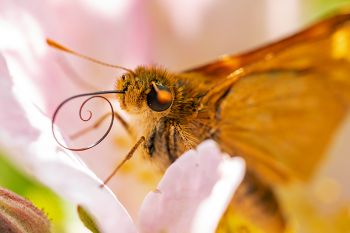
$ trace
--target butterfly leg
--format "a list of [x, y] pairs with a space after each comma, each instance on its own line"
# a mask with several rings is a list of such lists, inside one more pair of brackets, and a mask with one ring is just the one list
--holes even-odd
[[[69, 136], [71, 140], [72, 139], [73, 140], [99, 127], [103, 121], [111, 115], [111, 113], [107, 113], [102, 116], [92, 125], [73, 134]], [[130, 135], [132, 135], [132, 132], [130, 127], [126, 121], [116, 112], [114, 112], [114, 117], [120, 122], [123, 127], [128, 133]]]
[[113, 177], [123, 164], [129, 160], [133, 155], [137, 149], [141, 144], [145, 142], [145, 137], [142, 136], [131, 149], [122, 161], [117, 166], [113, 171], [103, 182], [104, 183], [100, 185], [101, 188]]

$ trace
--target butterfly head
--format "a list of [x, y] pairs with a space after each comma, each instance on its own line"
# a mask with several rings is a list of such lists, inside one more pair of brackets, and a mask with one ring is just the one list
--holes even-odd
[[165, 70], [158, 68], [151, 68], [139, 67], [134, 71], [123, 74], [116, 84], [116, 89], [126, 92], [122, 95], [118, 96], [120, 104], [122, 109], [129, 113], [134, 114], [147, 113], [160, 116], [164, 116], [169, 112], [174, 100], [174, 91], [169, 81], [169, 74]]

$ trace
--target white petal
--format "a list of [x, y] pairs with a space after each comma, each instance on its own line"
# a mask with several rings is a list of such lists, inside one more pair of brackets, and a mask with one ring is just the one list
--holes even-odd
[[13, 93], [11, 81], [3, 58], [0, 54], [0, 91], [1, 95], [0, 104], [4, 110], [0, 116], [1, 125], [0, 142], [0, 147], [6, 151], [6, 154], [11, 155], [10, 159], [14, 160], [28, 173], [73, 203], [84, 206], [95, 218], [100, 227], [103, 232], [137, 232], [128, 214], [113, 194], [108, 188], [99, 188], [100, 181], [84, 165], [81, 161], [72, 154], [61, 150], [53, 139], [51, 132], [51, 121], [39, 112], [37, 108], [20, 93], [16, 93], [17, 99]]
[[[204, 141], [196, 150], [190, 150], [183, 155], [173, 164], [168, 169], [156, 190], [148, 194], [140, 210], [139, 225], [141, 231], [146, 233], [167, 232], [171, 233], [184, 232], [191, 232], [193, 224], [194, 233], [206, 228], [207, 232], [213, 232], [233, 195], [235, 190], [243, 178], [244, 172], [244, 163], [242, 159], [238, 158], [231, 158], [221, 152], [214, 141]], [[214, 206], [209, 216], [208, 209]]]

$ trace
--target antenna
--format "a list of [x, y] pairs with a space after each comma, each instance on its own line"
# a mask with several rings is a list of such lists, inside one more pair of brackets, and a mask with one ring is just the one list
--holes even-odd
[[103, 62], [88, 56], [79, 53], [67, 48], [64, 46], [55, 41], [48, 38], [47, 37], [46, 41], [49, 46], [62, 51], [76, 56], [81, 58], [92, 62], [103, 66], [120, 69], [124, 70], [133, 74], [135, 73], [130, 69], [124, 67]]

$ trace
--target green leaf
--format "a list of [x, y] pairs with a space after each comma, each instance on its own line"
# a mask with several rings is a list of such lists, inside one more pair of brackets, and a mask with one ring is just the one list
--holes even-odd
[[80, 205], [78, 205], [77, 208], [77, 210], [79, 217], [84, 224], [91, 232], [96, 233], [100, 233], [101, 231], [99, 230], [97, 225], [93, 218], [88, 212], [87, 210]]

